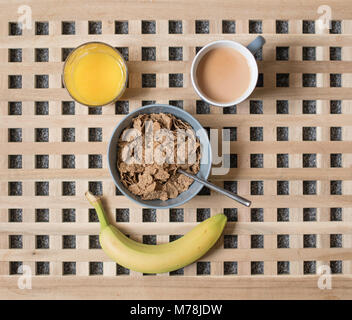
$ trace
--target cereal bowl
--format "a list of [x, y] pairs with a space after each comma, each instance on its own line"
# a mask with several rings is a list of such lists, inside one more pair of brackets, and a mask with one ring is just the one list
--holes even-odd
[[196, 136], [199, 140], [201, 151], [201, 159], [200, 168], [197, 176], [206, 180], [210, 174], [212, 159], [211, 147], [207, 133], [198, 121], [191, 115], [187, 112], [179, 108], [170, 105], [156, 104], [152, 104], [140, 108], [132, 112], [120, 121], [114, 129], [109, 142], [107, 155], [109, 172], [116, 186], [123, 195], [142, 206], [145, 207], [157, 209], [166, 209], [180, 206], [193, 198], [202, 189], [203, 185], [195, 181], [189, 186], [188, 190], [181, 193], [175, 198], [171, 198], [163, 201], [158, 199], [150, 200], [143, 200], [140, 196], [136, 195], [129, 191], [121, 181], [120, 174], [117, 167], [118, 154], [117, 151], [119, 138], [123, 131], [131, 125], [132, 119], [141, 114], [164, 113], [173, 115], [177, 118], [188, 123], [193, 128]]

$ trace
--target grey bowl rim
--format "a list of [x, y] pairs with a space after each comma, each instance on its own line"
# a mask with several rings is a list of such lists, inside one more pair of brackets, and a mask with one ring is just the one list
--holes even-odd
[[146, 203], [142, 203], [136, 199], [132, 197], [119, 186], [115, 177], [112, 172], [110, 165], [110, 156], [108, 155], [112, 152], [111, 148], [112, 140], [117, 130], [123, 121], [127, 118], [131, 117], [142, 110], [148, 109], [151, 107], [160, 106], [165, 107], [169, 107], [178, 111], [179, 112], [184, 113], [191, 117], [200, 127], [204, 132], [209, 150], [209, 164], [205, 177], [199, 177], [208, 180], [212, 166], [212, 150], [208, 135], [205, 129], [195, 117], [186, 111], [180, 108], [167, 104], [148, 104], [150, 105], [143, 106], [129, 113], [119, 121], [112, 131], [111, 135], [109, 139], [108, 147], [107, 152], [107, 159], [108, 169], [111, 177], [115, 185], [122, 194], [132, 201], [145, 208], [156, 209], [167, 209], [176, 208], [184, 204], [194, 198], [200, 191], [204, 187], [201, 183], [194, 181], [193, 183], [200, 184], [196, 193], [191, 195], [176, 205], [160, 206], [156, 206], [150, 205]]

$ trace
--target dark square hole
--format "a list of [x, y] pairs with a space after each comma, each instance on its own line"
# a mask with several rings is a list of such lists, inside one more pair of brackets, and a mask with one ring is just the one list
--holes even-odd
[[303, 168], [312, 168], [316, 167], [316, 154], [303, 154]]
[[18, 48], [14, 49], [8, 49], [8, 61], [11, 62], [22, 62], [22, 49]]
[[232, 20], [223, 20], [222, 23], [222, 32], [226, 34], [232, 34], [236, 33], [236, 22]]
[[341, 114], [342, 112], [342, 105], [341, 100], [331, 100], [330, 103], [330, 113], [333, 114]]
[[127, 47], [116, 47], [116, 48], [120, 53], [126, 62], [127, 61], [129, 60], [129, 48]]
[[277, 208], [277, 221], [280, 222], [288, 222], [289, 220], [289, 208]]
[[330, 87], [342, 87], [342, 75], [340, 74], [330, 74]]
[[49, 167], [49, 155], [35, 155], [36, 170], [37, 169], [48, 169]]
[[182, 34], [183, 30], [183, 28], [182, 21], [178, 20], [170, 20], [169, 23], [169, 34]]
[[330, 34], [341, 34], [342, 32], [342, 28], [341, 21], [333, 20], [331, 22], [331, 27], [329, 31]]
[[49, 182], [47, 181], [42, 181], [40, 182], [35, 182], [36, 197], [37, 196], [49, 196]]
[[76, 262], [63, 262], [63, 275], [75, 275], [76, 273]]
[[115, 114], [128, 114], [129, 112], [129, 101], [117, 101], [115, 104]]
[[99, 222], [98, 216], [95, 209], [91, 208], [90, 207], [88, 211], [89, 217], [89, 222]]
[[289, 195], [289, 181], [277, 181], [277, 195]]
[[23, 274], [23, 263], [18, 261], [10, 261], [9, 263], [10, 275], [21, 274]]
[[263, 160], [264, 162], [263, 154], [251, 154], [250, 157], [250, 164], [251, 168], [263, 168]]
[[197, 100], [196, 103], [196, 113], [199, 114], [209, 114], [210, 112], [210, 105], [206, 102], [202, 100]]
[[89, 181], [89, 191], [93, 193], [94, 195], [98, 196], [102, 196], [103, 194], [103, 189], [102, 182], [98, 181]]
[[156, 210], [154, 209], [143, 209], [142, 212], [143, 222], [156, 222]]
[[128, 21], [115, 21], [115, 34], [128, 34], [129, 29], [128, 28]]
[[289, 74], [278, 73], [277, 75], [276, 73], [276, 87], [289, 87]]
[[282, 20], [276, 20], [276, 33], [279, 34], [287, 34], [289, 31], [289, 26], [288, 21]]
[[253, 114], [263, 114], [263, 101], [261, 100], [250, 100], [250, 113]]
[[173, 106], [177, 107], [181, 109], [183, 109], [183, 100], [169, 100], [169, 104]]
[[89, 137], [88, 141], [93, 142], [101, 142], [102, 140], [102, 128], [90, 128], [88, 129]]
[[330, 261], [330, 266], [332, 275], [333, 274], [339, 274], [343, 272], [343, 268], [342, 261]]
[[258, 79], [256, 85], [256, 87], [263, 87], [264, 85], [264, 77], [263, 73], [259, 73], [258, 75]]
[[200, 196], [209, 196], [211, 194], [210, 189], [204, 186], [199, 192], [197, 195]]
[[94, 107], [89, 107], [88, 110], [88, 114], [91, 115], [101, 115], [102, 113], [102, 107], [96, 106]]
[[22, 115], [22, 102], [12, 101], [10, 102], [8, 102], [8, 114], [11, 115]]
[[314, 34], [315, 32], [315, 21], [313, 20], [303, 20], [302, 23], [302, 30], [303, 34]]
[[341, 168], [342, 166], [342, 154], [330, 154], [330, 167]]
[[289, 139], [289, 128], [287, 127], [277, 127], [277, 141], [288, 141]]
[[264, 274], [264, 262], [262, 261], [252, 261], [251, 264], [251, 274], [253, 275]]
[[210, 218], [210, 209], [208, 208], [198, 208], [196, 212], [197, 214], [197, 222], [201, 222], [209, 218]]
[[303, 208], [303, 221], [317, 221], [317, 209], [315, 208]]
[[175, 241], [183, 236], [181, 235], [169, 235], [169, 242], [171, 242]]
[[197, 54], [202, 48], [203, 47], [196, 46], [195, 49], [195, 54]]
[[238, 273], [238, 266], [237, 262], [233, 261], [224, 261], [224, 275], [233, 275]]
[[285, 234], [281, 234], [277, 235], [277, 248], [289, 248], [289, 235]]
[[264, 236], [262, 235], [251, 235], [251, 248], [264, 248]]
[[142, 106], [151, 105], [151, 104], [155, 104], [157, 102], [154, 100], [142, 100]]
[[63, 21], [62, 24], [62, 34], [65, 35], [71, 35], [75, 34], [75, 22], [73, 21]]
[[38, 35], [49, 35], [49, 22], [36, 22], [35, 25], [35, 34]]
[[277, 114], [288, 114], [289, 112], [289, 105], [288, 100], [277, 100], [276, 103], [276, 110]]
[[36, 222], [49, 222], [49, 209], [36, 209]]
[[154, 21], [142, 21], [142, 34], [155, 34], [156, 32], [156, 22]]
[[210, 275], [211, 271], [211, 266], [210, 262], [197, 262], [197, 275]]
[[172, 61], [182, 61], [183, 59], [183, 48], [181, 47], [169, 47], [169, 60]]
[[237, 248], [238, 238], [237, 240], [237, 235], [224, 235], [224, 247], [225, 249], [230, 248]]
[[35, 131], [35, 141], [38, 142], [48, 142], [49, 140], [49, 128], [36, 128]]
[[49, 249], [49, 236], [47, 235], [36, 235], [36, 249]]
[[[224, 127], [223, 134], [224, 141], [236, 141], [237, 139], [237, 128], [235, 127]], [[228, 130], [228, 131], [225, 135], [224, 130]]]
[[200, 34], [208, 34], [209, 32], [209, 21], [207, 20], [196, 20], [195, 23], [195, 33]]
[[99, 240], [99, 235], [89, 235], [89, 249], [101, 249], [100, 243]]
[[289, 261], [278, 261], [277, 264], [277, 271], [278, 275], [285, 274], [290, 274], [290, 265]]
[[263, 141], [263, 127], [250, 127], [250, 141]]
[[302, 107], [303, 114], [316, 114], [316, 100], [303, 100]]
[[49, 88], [49, 75], [35, 75], [35, 88]]
[[237, 158], [237, 154], [230, 154], [230, 168], [237, 168], [237, 162], [238, 164]]
[[103, 262], [89, 262], [89, 275], [103, 275]]
[[341, 141], [342, 139], [342, 128], [340, 127], [331, 127], [330, 130], [330, 140], [333, 141]]
[[303, 141], [316, 141], [316, 127], [303, 127], [302, 129], [303, 137]]
[[237, 194], [237, 181], [224, 181], [224, 189], [232, 192], [236, 194]]
[[65, 115], [74, 115], [75, 113], [75, 102], [73, 101], [62, 101], [62, 114]]
[[22, 167], [22, 155], [9, 155], [8, 158], [8, 168], [11, 169], [21, 169]]
[[142, 61], [155, 61], [156, 59], [156, 48], [154, 47], [142, 47]]
[[251, 195], [263, 195], [264, 193], [264, 185], [263, 181], [251, 181]]
[[223, 110], [223, 114], [235, 114], [237, 113], [237, 109], [236, 105], [235, 105], [228, 107], [224, 107]]
[[142, 87], [145, 88], [155, 88], [156, 86], [156, 74], [142, 74]]
[[169, 87], [171, 88], [173, 87], [178, 88], [183, 87], [183, 74], [181, 73], [182, 74], [176, 73], [178, 74], [169, 74]]
[[303, 47], [302, 50], [302, 60], [307, 61], [315, 61], [316, 59], [316, 48], [314, 47]]
[[20, 128], [11, 128], [9, 129], [8, 130], [8, 141], [11, 142], [22, 142], [22, 129]]
[[333, 61], [341, 61], [342, 59], [342, 48], [340, 47], [330, 47], [330, 60]]
[[74, 181], [63, 181], [62, 184], [62, 195], [65, 196], [75, 196], [76, 192], [76, 185]]
[[264, 209], [262, 208], [251, 208], [251, 222], [263, 222], [264, 220]]
[[49, 102], [47, 101], [36, 101], [35, 104], [35, 114], [38, 115], [48, 115], [49, 113]]
[[306, 248], [316, 248], [316, 235], [314, 234], [305, 234], [303, 238], [303, 247]]
[[76, 247], [76, 236], [74, 235], [63, 235], [62, 238], [62, 248], [65, 249], [75, 249]]
[[35, 62], [48, 62], [49, 60], [49, 49], [47, 48], [36, 48], [35, 51]]
[[303, 195], [315, 195], [316, 193], [316, 185], [317, 185], [316, 181], [303, 181]]
[[340, 180], [333, 180], [331, 181], [330, 182], [330, 194], [333, 195], [342, 195], [342, 181]]
[[333, 248], [342, 248], [343, 244], [343, 238], [342, 234], [331, 234], [330, 237], [330, 247]]
[[303, 74], [302, 77], [302, 83], [303, 87], [316, 87], [316, 74]]
[[22, 75], [9, 75], [8, 78], [8, 88], [11, 89], [21, 89], [22, 87]]
[[156, 240], [156, 235], [143, 235], [143, 243], [145, 244], [156, 245], [157, 241]]
[[22, 209], [9, 209], [8, 212], [8, 221], [11, 222], [21, 222], [23, 221], [22, 217], [22, 213], [23, 213]]
[[118, 276], [125, 275], [129, 275], [130, 273], [129, 269], [125, 268], [122, 266], [118, 264], [116, 264], [116, 275]]
[[76, 220], [76, 210], [73, 208], [64, 208], [66, 209], [62, 209], [62, 222], [75, 222]]
[[102, 155], [98, 154], [93, 154], [95, 155], [88, 155], [88, 164], [89, 168], [102, 168]]
[[22, 182], [15, 181], [13, 182], [9, 182], [8, 185], [8, 192], [9, 196], [22, 196]]
[[89, 21], [88, 24], [88, 34], [102, 34], [102, 22], [100, 21]]
[[62, 48], [61, 53], [62, 57], [62, 61], [65, 61], [69, 55], [74, 49], [72, 48]]
[[62, 155], [62, 168], [65, 169], [70, 169], [75, 168], [75, 155], [71, 154], [72, 155]]
[[224, 208], [224, 214], [226, 215], [228, 223], [229, 222], [236, 222], [238, 219], [238, 212], [237, 208]]
[[40, 261], [41, 262], [36, 262], [36, 275], [49, 275], [50, 273], [50, 262], [46, 262]]
[[342, 221], [342, 208], [330, 208], [330, 220], [333, 221]]
[[281, 61], [288, 61], [289, 59], [289, 47], [276, 47], [276, 60]]
[[22, 249], [23, 247], [23, 239], [22, 235], [9, 235], [9, 248], [12, 249]]
[[116, 222], [129, 222], [129, 209], [127, 208], [117, 208], [116, 211]]
[[258, 20], [249, 20], [249, 33], [251, 34], [255, 33], [256, 34], [261, 34], [262, 32], [262, 21]]
[[22, 23], [14, 22], [9, 22], [9, 35], [12, 36], [18, 36], [22, 35]]
[[169, 209], [169, 221], [172, 222], [184, 222], [184, 210], [182, 209], [178, 209], [179, 208], [175, 209]]

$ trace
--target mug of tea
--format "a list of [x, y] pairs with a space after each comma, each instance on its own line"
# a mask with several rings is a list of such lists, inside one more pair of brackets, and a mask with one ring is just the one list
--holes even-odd
[[228, 40], [221, 40], [210, 43], [205, 46], [198, 52], [193, 61], [191, 69], [191, 79], [193, 87], [199, 96], [206, 102], [212, 105], [222, 107], [226, 107], [238, 104], [248, 98], [255, 88], [258, 77], [258, 67], [255, 59], [253, 55], [264, 45], [265, 39], [261, 36], [259, 36], [246, 47], [237, 42]]

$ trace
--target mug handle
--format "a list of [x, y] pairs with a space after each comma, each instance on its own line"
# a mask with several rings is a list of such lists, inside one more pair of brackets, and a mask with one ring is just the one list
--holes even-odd
[[253, 55], [265, 44], [265, 39], [261, 36], [257, 36], [247, 47], [247, 49], [249, 49]]

